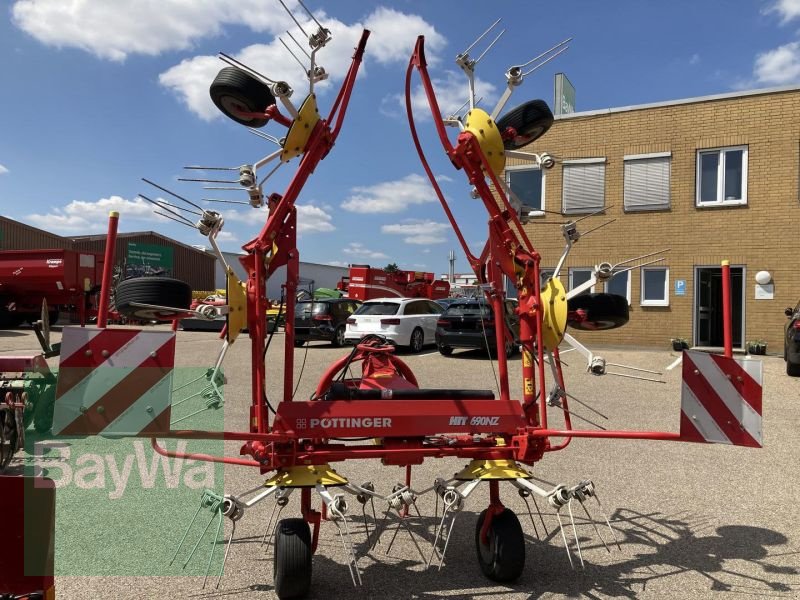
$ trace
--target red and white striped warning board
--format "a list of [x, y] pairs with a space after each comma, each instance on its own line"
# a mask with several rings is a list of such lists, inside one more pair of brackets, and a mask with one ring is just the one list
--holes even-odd
[[65, 327], [63, 331], [52, 433], [59, 435], [134, 435], [169, 431], [171, 394], [175, 349], [175, 332], [145, 331], [134, 329], [104, 329], [73, 327]]
[[729, 444], [752, 447], [762, 447], [762, 385], [763, 379], [762, 362], [758, 360], [732, 358], [695, 351], [685, 351], [683, 356], [680, 439], [688, 441]]

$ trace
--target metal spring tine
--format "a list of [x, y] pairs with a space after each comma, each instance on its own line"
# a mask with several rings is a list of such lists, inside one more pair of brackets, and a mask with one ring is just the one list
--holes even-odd
[[194, 546], [189, 555], [184, 563], [182, 568], [185, 569], [199, 545], [206, 533], [211, 524], [216, 516], [216, 513], [212, 513], [212, 515], [203, 531], [201, 535]]
[[574, 396], [562, 389], [561, 392], [569, 398], [577, 402], [588, 409], [592, 411], [601, 417], [607, 420], [609, 419], [607, 416], [592, 407], [586, 403], [580, 400]]
[[245, 201], [229, 200], [222, 199], [202, 198], [201, 201], [206, 202], [212, 202], [232, 204], [236, 204], [249, 205], [249, 202]]
[[619, 270], [614, 270], [614, 275], [625, 272], [630, 271], [634, 269], [664, 261], [667, 257], [661, 257], [650, 261]]
[[279, 41], [284, 47], [298, 63], [305, 74], [309, 73], [310, 69], [306, 68], [306, 67], [283, 40], [282, 38], [278, 37]]
[[316, 23], [318, 27], [322, 28], [323, 27], [320, 22], [316, 19], [312, 12], [308, 9], [302, 1], [303, 0], [297, 0], [300, 5], [306, 12], [312, 20]]
[[[508, 196], [519, 202], [520, 205], [524, 204], [519, 198], [516, 194], [507, 183], [503, 180], [498, 180], [501, 185]], [[559, 216], [563, 216], [562, 214], [556, 211], [547, 210], [543, 209], [536, 209], [536, 212], [541, 212], [545, 213]], [[539, 224], [560, 225], [564, 225], [559, 223], [544, 223], [534, 222]]]
[[570, 549], [564, 530], [563, 522], [562, 522], [560, 514], [560, 509], [555, 512], [557, 518], [563, 542], [564, 542], [566, 551], [568, 556], [569, 563], [573, 570], [575, 569]]
[[646, 381], [658, 383], [666, 384], [666, 381], [655, 379], [648, 378], [632, 375], [625, 374], [616, 372], [611, 372], [607, 371], [605, 375], [612, 375], [629, 378]]
[[366, 536], [366, 541], [367, 547], [371, 547], [371, 541], [370, 532], [367, 519], [366, 508], [366, 504], [361, 504], [362, 512], [363, 517]]
[[254, 128], [247, 127], [247, 130], [251, 133], [269, 141], [279, 146], [281, 146], [280, 140], [272, 135], [268, 134]]
[[646, 258], [667, 252], [668, 252], [672, 249], [668, 248], [666, 249], [660, 250], [636, 257], [632, 258], [616, 263], [612, 269], [615, 270], [617, 266], [640, 260]]
[[157, 207], [170, 213], [179, 219], [193, 227], [194, 227], [194, 223], [179, 213], [172, 210], [166, 206], [162, 205], [146, 196], [139, 194], [139, 198], [140, 197], [150, 203]]
[[204, 374], [186, 383], [185, 383], [178, 387], [171, 390], [172, 394], [173, 393], [187, 387], [192, 384], [205, 378], [206, 378], [206, 374], [204, 372]]
[[663, 373], [656, 371], [631, 366], [622, 364], [607, 362], [607, 365], [615, 366], [632, 370], [636, 371], [649, 373], [658, 375], [662, 375]]
[[[345, 532], [347, 533], [349, 545], [345, 542], [344, 535], [342, 531], [342, 527], [338, 524], [338, 519], [333, 519], [333, 522], [336, 527], [344, 550], [348, 557], [348, 567], [354, 586], [357, 586], [362, 584], [360, 573], [352, 543], [349, 534], [349, 530], [346, 517], [340, 512], [331, 506], [331, 515], [341, 517], [344, 522]], [[356, 574], [358, 579], [358, 583], [356, 582]], [[355, 567], [355, 576], [353, 572]]]
[[239, 171], [239, 167], [214, 167], [194, 165], [182, 167], [187, 170], [206, 170], [227, 171]]
[[409, 534], [424, 563], [425, 560], [425, 556], [422, 550], [417, 542], [415, 537], [408, 525], [405, 521], [405, 519], [401, 519], [401, 523]]
[[224, 517], [220, 511], [219, 514], [219, 522], [215, 536], [211, 539], [211, 552], [210, 552], [202, 588], [205, 588], [212, 560], [213, 560], [214, 551], [218, 540]]
[[[400, 530], [400, 525], [399, 523], [397, 527], [395, 530], [393, 535], [387, 548], [386, 553], [388, 555], [395, 540]], [[402, 521], [403, 517], [397, 517], [400, 519], [400, 523], [404, 522]]]
[[377, 520], [374, 502], [374, 500], [372, 496], [370, 496], [370, 502], [373, 515], [373, 523], [375, 524], [376, 528], [376, 533], [377, 531]]
[[349, 529], [349, 523], [346, 515], [340, 513], [342, 517], [344, 524], [345, 533], [347, 536], [348, 541], [350, 550], [350, 555], [352, 558], [353, 566], [356, 572], [358, 579], [358, 584], [363, 586], [363, 584], [358, 563], [358, 559], [356, 554], [355, 549]]
[[219, 587], [224, 570], [225, 565], [227, 561], [231, 545], [235, 534], [236, 526], [236, 521], [232, 521], [232, 531], [226, 546], [222, 564], [220, 569], [215, 588], [218, 589]]
[[578, 414], [573, 411], [561, 407], [561, 410], [564, 410], [572, 416], [592, 425], [596, 427], [601, 430], [605, 431], [606, 427], [596, 423]]
[[156, 215], [164, 217], [174, 221], [178, 223], [191, 228], [196, 229], [196, 227], [194, 224], [190, 224], [182, 220], [177, 219], [169, 216], [169, 215], [164, 214], [157, 211], [153, 211]]
[[600, 532], [595, 521], [591, 516], [583, 501], [579, 501], [588, 519], [592, 524], [597, 535], [601, 541], [608, 552], [610, 553], [611, 551], [609, 547]]
[[523, 72], [522, 75], [524, 77], [529, 75], [536, 70], [540, 68], [554, 59], [562, 53], [566, 51], [569, 47], [564, 47], [557, 52], [550, 56], [533, 67], [527, 71]]
[[576, 224], [583, 220], [602, 213], [614, 207], [612, 206], [605, 207], [574, 220], [571, 222]]
[[196, 519], [203, 507], [201, 503], [192, 519], [183, 536], [173, 557], [169, 563], [169, 566], [173, 564], [190, 530]]
[[478, 58], [473, 61], [473, 66], [477, 65], [480, 61], [502, 36], [506, 31], [504, 28], [488, 46], [478, 57]]
[[270, 83], [276, 83], [276, 81], [260, 73], [254, 69], [237, 60], [225, 53], [219, 51], [219, 58], [225, 62], [244, 71], [257, 76], [265, 80]]
[[311, 57], [305, 49], [296, 39], [291, 33], [289, 30], [285, 30], [285, 32], [292, 40], [296, 45], [305, 55], [311, 61]]
[[555, 45], [549, 49], [543, 52], [537, 56], [531, 59], [527, 62], [518, 66], [521, 68], [523, 68], [546, 56], [561, 47], [573, 40], [574, 38], [570, 37]]
[[389, 513], [391, 509], [390, 507], [385, 513], [383, 518], [378, 526], [376, 526], [376, 539], [371, 549], [374, 550], [377, 546], [380, 540], [380, 536], [385, 529], [386, 523], [389, 517]]
[[239, 180], [228, 180], [210, 179], [188, 178], [177, 178], [177, 181], [190, 182], [216, 183], [229, 183], [227, 184], [239, 183]]
[[446, 553], [449, 542], [455, 522], [457, 517], [457, 513], [455, 513], [452, 518], [443, 550], [441, 554], [440, 560], [438, 568], [439, 572], [441, 570]]
[[[524, 501], [526, 505], [529, 515], [537, 540], [541, 540], [538, 531], [536, 524], [531, 511], [527, 496], [520, 494]], [[538, 505], [537, 508], [538, 510]]]
[[499, 18], [485, 31], [467, 48], [461, 53], [462, 55], [466, 54], [490, 32], [501, 20], [501, 18]]
[[567, 507], [570, 519], [576, 542], [577, 549], [578, 555], [582, 568], [585, 568], [584, 560], [583, 560], [580, 542], [578, 535], [574, 518], [571, 506], [573, 500], [571, 498], [567, 503]]
[[168, 189], [161, 186], [145, 178], [142, 178], [143, 181], [173, 196], [202, 211], [205, 210], [201, 207], [190, 200], [173, 192]]
[[307, 37], [309, 37], [308, 35], [299, 22], [283, 1], [284, 0], [278, 0], [279, 2], [295, 23], [303, 34]]
[[271, 530], [270, 537], [267, 543], [268, 546], [272, 545], [272, 540], [274, 539], [275, 533], [279, 524], [281, 515], [284, 508], [285, 508], [286, 504], [283, 504], [280, 508], [276, 517], [275, 523]]
[[598, 495], [594, 490], [594, 497], [598, 505], [598, 507], [605, 520], [613, 538], [619, 550], [622, 551], [619, 541], [614, 530], [603, 508]]
[[278, 506], [277, 497], [276, 501], [271, 512], [270, 517], [261, 542], [260, 546], [264, 545], [266, 541], [268, 533], [270, 532], [272, 524], [275, 514], [275, 512]]
[[443, 511], [442, 517], [437, 527], [432, 545], [431, 553], [426, 565], [426, 568], [429, 568], [432, 563], [434, 555], [435, 555], [438, 547], [438, 543], [440, 535], [444, 527], [444, 525], [448, 511], [446, 506]]
[[203, 408], [196, 411], [195, 412], [175, 420], [170, 422], [170, 426], [175, 424], [183, 421], [203, 412], [207, 410], [211, 410], [212, 408], [211, 406], [207, 406]]
[[236, 191], [238, 192], [243, 190], [243, 188], [239, 187], [230, 187], [210, 186], [203, 186], [202, 189], [207, 190], [217, 190]]
[[259, 187], [263, 185], [265, 181], [275, 173], [284, 163], [279, 161], [273, 169], [267, 173], [267, 175], [263, 177], [259, 183]]
[[608, 221], [589, 230], [585, 232], [581, 233], [581, 237], [585, 237], [589, 234], [616, 221], [618, 219], [612, 219]]
[[203, 216], [203, 212], [197, 211], [187, 208], [176, 205], [162, 199], [156, 200], [156, 202], [163, 207], [169, 207], [179, 211], [183, 211], [192, 214]]

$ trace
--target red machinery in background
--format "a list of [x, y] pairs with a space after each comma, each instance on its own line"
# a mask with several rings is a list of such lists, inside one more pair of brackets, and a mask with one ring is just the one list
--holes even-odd
[[344, 292], [351, 298], [363, 301], [377, 298], [390, 297], [417, 297], [435, 300], [448, 297], [450, 290], [449, 282], [435, 279], [434, 273], [426, 272], [398, 270], [394, 271], [387, 271], [381, 268], [372, 268], [368, 265], [351, 265], [349, 276], [343, 277], [337, 285], [337, 289]]

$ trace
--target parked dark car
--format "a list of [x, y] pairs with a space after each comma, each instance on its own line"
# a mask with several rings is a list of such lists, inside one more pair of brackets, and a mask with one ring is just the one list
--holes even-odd
[[347, 319], [353, 314], [360, 304], [357, 300], [343, 298], [335, 299], [331, 298], [311, 301], [304, 301], [296, 303], [295, 324], [295, 346], [300, 347], [310, 340], [323, 340], [330, 341], [334, 347], [339, 347], [344, 345], [345, 328]]
[[784, 358], [786, 362], [786, 371], [789, 376], [800, 377], [800, 302], [793, 308], [786, 308], [785, 313], [788, 319], [785, 326], [784, 345]]
[[[439, 352], [445, 356], [451, 355], [454, 348], [486, 349], [489, 353], [496, 353], [495, 322], [491, 305], [483, 299], [460, 299], [450, 304], [437, 321], [436, 341]], [[515, 312], [516, 304], [515, 300], [506, 300], [504, 305], [505, 309], [503, 317], [507, 328], [512, 334], [514, 341], [507, 339], [504, 350], [507, 357], [511, 356], [518, 350], [519, 328], [519, 319]]]

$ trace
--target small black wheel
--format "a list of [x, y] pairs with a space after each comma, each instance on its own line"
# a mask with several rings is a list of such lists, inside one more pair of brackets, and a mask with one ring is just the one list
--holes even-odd
[[36, 399], [33, 406], [33, 421], [34, 429], [37, 433], [44, 434], [51, 430], [53, 422], [55, 400], [56, 388], [56, 384], [51, 383], [42, 386]]
[[595, 293], [577, 296], [568, 300], [568, 308], [570, 312], [580, 310], [586, 312], [586, 319], [581, 321], [568, 321], [568, 325], [576, 329], [591, 331], [613, 329], [625, 325], [629, 319], [629, 307], [627, 299], [623, 296], [605, 293]]
[[304, 346], [306, 343], [306, 341], [304, 340], [299, 340], [295, 339], [294, 341], [294, 345], [296, 348], [300, 348]]
[[525, 544], [523, 532], [517, 516], [506, 507], [502, 512], [493, 518], [488, 533], [488, 544], [484, 544], [481, 540], [481, 529], [488, 510], [482, 511], [476, 523], [475, 540], [478, 562], [483, 573], [490, 579], [500, 582], [508, 582], [516, 580], [521, 574], [524, 567], [525, 557]]
[[438, 344], [438, 349], [441, 355], [446, 356], [451, 356], [453, 352], [453, 348], [449, 346], [441, 344]]
[[341, 347], [345, 345], [345, 325], [341, 325], [336, 328], [331, 342], [333, 347]]
[[800, 377], [800, 363], [793, 363], [787, 360], [786, 365], [786, 372], [788, 376], [796, 377]]
[[554, 120], [553, 114], [544, 100], [537, 99], [527, 102], [512, 109], [497, 121], [498, 130], [502, 133], [511, 126], [516, 132], [516, 136], [504, 141], [504, 147], [511, 150], [519, 148], [537, 139], [549, 130]]
[[[185, 282], [175, 279], [164, 277], [140, 277], [122, 281], [117, 285], [115, 297], [116, 310], [122, 315], [132, 318], [148, 321], [153, 320], [170, 320], [183, 313], [189, 309], [192, 299], [191, 287]], [[132, 304], [147, 304], [166, 308], [162, 310], [132, 306]]]
[[267, 124], [268, 119], [255, 117], [242, 116], [240, 112], [260, 113], [275, 102], [275, 98], [267, 86], [247, 73], [235, 67], [224, 67], [217, 75], [210, 87], [210, 95], [212, 100], [222, 113], [236, 122], [247, 126], [259, 128]]
[[304, 519], [298, 518], [282, 519], [277, 525], [273, 574], [275, 590], [278, 597], [282, 599], [302, 598], [308, 594], [310, 588], [312, 568], [311, 537], [309, 525]]
[[417, 327], [412, 332], [410, 338], [409, 348], [411, 353], [419, 353], [423, 349], [424, 341], [424, 335], [423, 330]]

